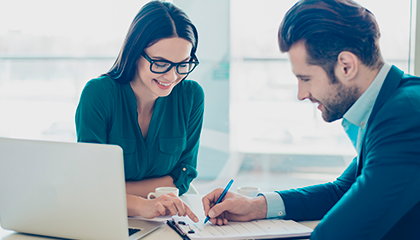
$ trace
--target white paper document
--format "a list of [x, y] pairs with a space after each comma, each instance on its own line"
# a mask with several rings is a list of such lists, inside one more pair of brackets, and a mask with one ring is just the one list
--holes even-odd
[[135, 219], [148, 221], [161, 222], [167, 222], [165, 221], [170, 220], [173, 218], [170, 216], [160, 216], [150, 219], [139, 216], [132, 216], [130, 217], [129, 215], [128, 219], [129, 218]]
[[[274, 219], [256, 220], [248, 222], [228, 222], [228, 225], [220, 226], [210, 224], [212, 223], [203, 224], [202, 222], [196, 223], [193, 222], [187, 218], [179, 217], [173, 217], [176, 222], [182, 221], [187, 224], [178, 224], [191, 239], [236, 239], [259, 238], [276, 238], [299, 237], [309, 237], [313, 230], [310, 228], [291, 220]], [[187, 233], [193, 231], [195, 233]]]

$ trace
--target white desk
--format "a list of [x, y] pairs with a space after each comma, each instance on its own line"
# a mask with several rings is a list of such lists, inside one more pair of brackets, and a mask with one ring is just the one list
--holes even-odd
[[[141, 239], [144, 240], [157, 240], [166, 239], [183, 240], [180, 236], [167, 225], [165, 225], [148, 235]], [[193, 210], [197, 215], [199, 217], [200, 221], [204, 221], [204, 213], [201, 200], [202, 196], [193, 194], [186, 194], [181, 197]], [[51, 240], [57, 238], [47, 238], [17, 233], [13, 231], [4, 230], [0, 226], [0, 240]], [[319, 221], [305, 221], [300, 223], [309, 227], [314, 228], [316, 227]]]

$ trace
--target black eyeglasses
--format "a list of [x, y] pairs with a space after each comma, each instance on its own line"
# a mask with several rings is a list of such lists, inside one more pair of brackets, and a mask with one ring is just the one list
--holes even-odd
[[150, 68], [151, 72], [159, 74], [162, 74], [167, 72], [173, 68], [175, 66], [178, 74], [183, 75], [191, 73], [199, 63], [198, 61], [190, 61], [186, 62], [174, 63], [170, 61], [164, 60], [153, 60], [144, 52], [143, 51], [142, 55], [150, 64]]

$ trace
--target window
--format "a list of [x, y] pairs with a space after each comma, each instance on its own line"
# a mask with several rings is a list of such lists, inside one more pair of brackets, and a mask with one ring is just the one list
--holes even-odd
[[[286, 54], [281, 54], [277, 45], [277, 29], [285, 13], [297, 0], [230, 0], [230, 5], [224, 0], [195, 0], [179, 1], [172, 1], [184, 9], [198, 28], [200, 39], [198, 54], [201, 64], [190, 76], [204, 86], [206, 93], [206, 114], [199, 157], [205, 161], [229, 158], [239, 170], [235, 185], [257, 185], [264, 191], [295, 187], [333, 180], [340, 174], [356, 153], [342, 129], [339, 121], [329, 124], [324, 122], [315, 106], [311, 102], [297, 100], [297, 81], [293, 75]], [[118, 53], [130, 23], [139, 9], [147, 0], [106, 1], [90, 0], [57, 1], [53, 0], [17, 0], [8, 2], [6, 7], [0, 8], [0, 22], [7, 23], [0, 25], [0, 136], [7, 137], [75, 141], [74, 115], [81, 91], [87, 81], [107, 71], [113, 63]], [[382, 34], [380, 42], [384, 59], [407, 72], [412, 72], [409, 56], [410, 44], [411, 1], [358, 0], [376, 15]], [[215, 169], [200, 167], [203, 162], [199, 162], [199, 177]], [[217, 8], [218, 3], [225, 14], [223, 18], [212, 14]], [[222, 99], [227, 106], [219, 106], [221, 97], [216, 94], [227, 94]], [[212, 75], [212, 80], [202, 81], [201, 76]], [[214, 186], [205, 187], [199, 192], [205, 192]], [[217, 187], [227, 184], [224, 179]], [[206, 147], [218, 150], [211, 152]], [[219, 165], [213, 161], [211, 165]], [[210, 178], [202, 182], [207, 183]]]
[[[264, 1], [246, 0], [231, 0], [231, 52], [230, 97], [230, 135], [231, 151], [241, 153], [241, 167], [239, 173], [245, 183], [254, 185], [257, 178], [259, 187], [264, 184], [266, 190], [284, 189], [334, 180], [357, 154], [341, 126], [341, 120], [326, 124], [316, 106], [307, 100], [301, 102], [297, 100], [297, 81], [291, 70], [287, 55], [280, 53], [277, 42], [278, 28], [285, 13], [297, 1], [293, 0], [268, 0]], [[397, 2], [374, 0], [359, 0], [358, 2], [373, 12], [377, 18], [382, 36], [380, 42], [382, 53], [385, 61], [398, 67], [405, 72], [409, 72], [410, 20], [410, 0]], [[391, 11], [393, 16], [389, 17]]]
[[123, 3], [116, 1], [84, 0], [66, 1], [42, 0], [38, 1], [19, 0], [7, 2], [7, 7], [0, 8], [0, 21], [7, 24], [0, 25], [0, 109], [1, 113], [0, 124], [0, 136], [6, 137], [69, 141], [75, 141], [74, 115], [81, 91], [87, 81], [104, 73], [111, 67], [119, 51], [129, 25], [137, 12], [147, 0], [139, 1], [130, 0]]

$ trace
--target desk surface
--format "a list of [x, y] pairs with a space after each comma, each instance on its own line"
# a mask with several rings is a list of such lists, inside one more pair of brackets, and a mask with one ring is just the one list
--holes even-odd
[[[141, 239], [144, 240], [152, 240], [167, 239], [182, 240], [182, 238], [176, 233], [167, 225], [165, 225], [148, 235]], [[17, 233], [13, 231], [5, 230], [0, 227], [0, 240], [51, 240], [57, 238], [47, 238], [35, 236], [28, 235]], [[202, 209], [201, 201], [202, 195], [186, 194], [181, 197], [193, 210], [198, 216], [200, 220], [204, 220], [204, 213]], [[307, 226], [311, 228], [315, 228], [319, 221], [305, 221], [300, 223]]]

